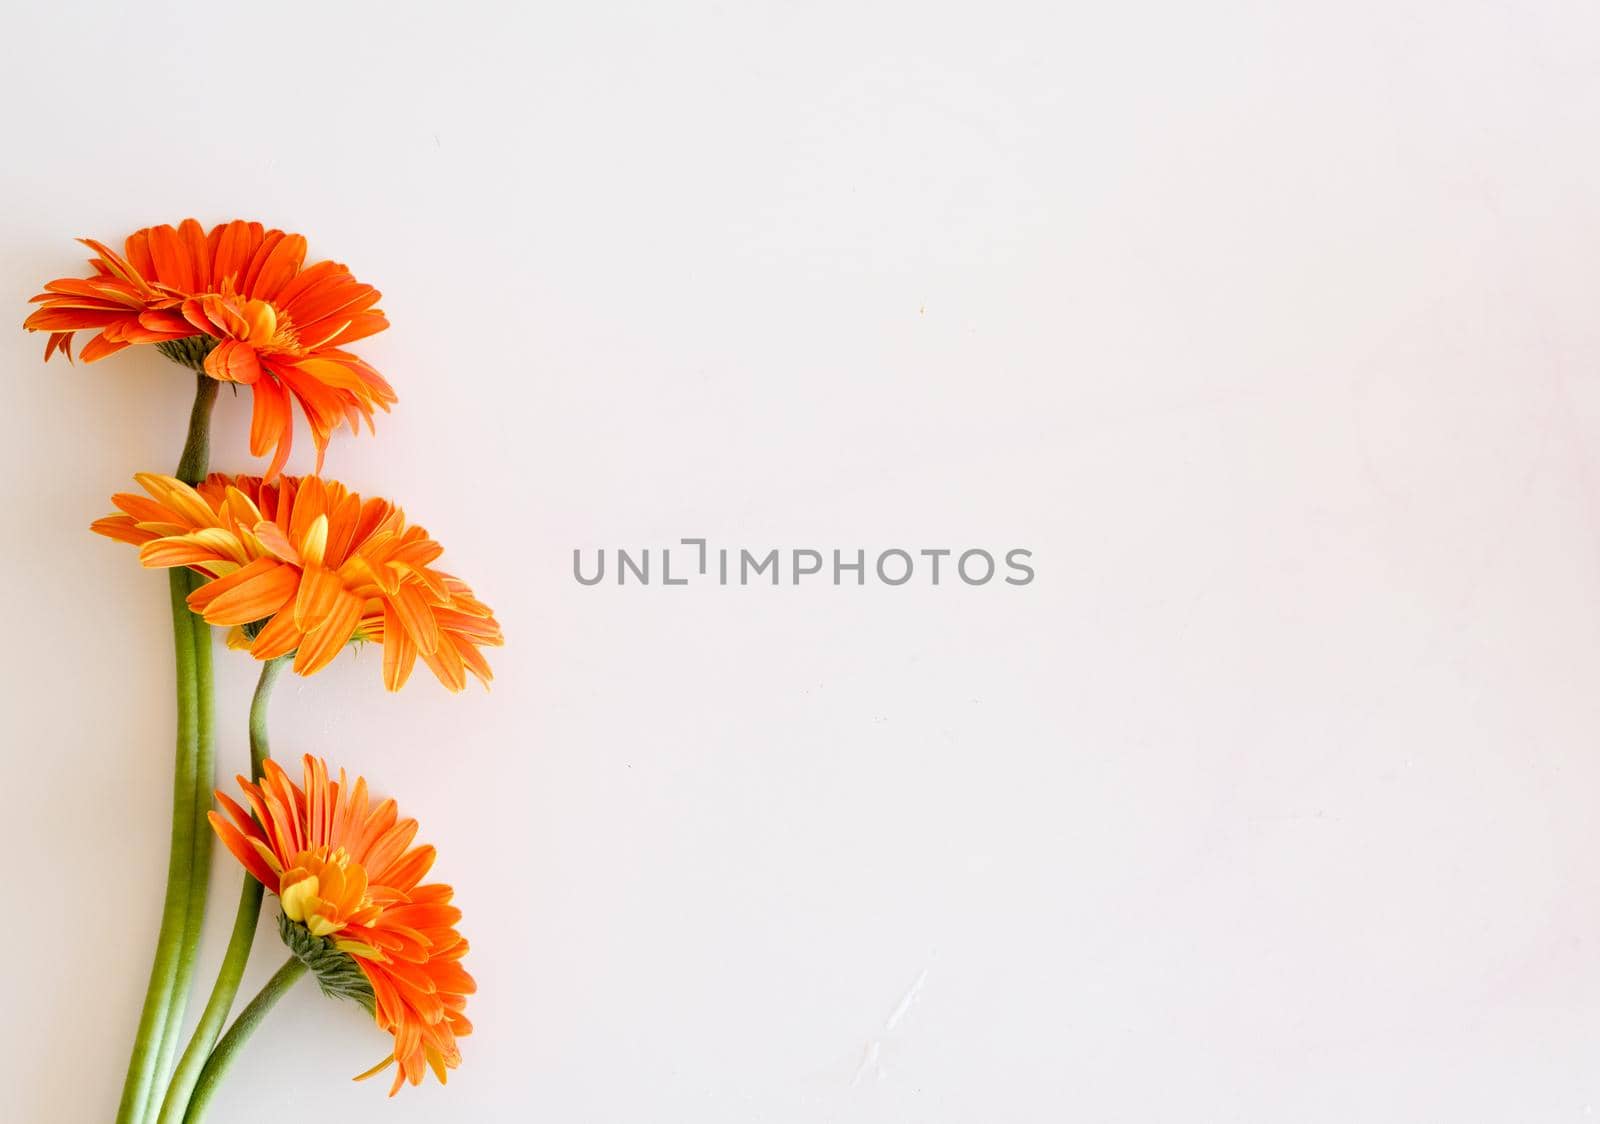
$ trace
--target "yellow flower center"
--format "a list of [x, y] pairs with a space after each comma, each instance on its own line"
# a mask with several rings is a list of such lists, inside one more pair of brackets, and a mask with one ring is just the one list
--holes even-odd
[[251, 298], [235, 309], [248, 326], [244, 340], [261, 350], [297, 354], [301, 351], [300, 342], [289, 317], [269, 302]]
[[323, 937], [337, 932], [345, 926], [350, 916], [366, 905], [367, 877], [363, 867], [353, 862], [342, 847], [329, 854], [326, 847], [299, 852], [292, 867], [280, 874], [279, 895], [284, 913], [290, 920], [303, 924], [314, 936]]
[[261, 351], [298, 355], [303, 353], [301, 342], [288, 315], [268, 301], [257, 298], [247, 298], [237, 293], [230, 284], [224, 284], [221, 291], [203, 295], [199, 299], [208, 318], [232, 338], [242, 341]]

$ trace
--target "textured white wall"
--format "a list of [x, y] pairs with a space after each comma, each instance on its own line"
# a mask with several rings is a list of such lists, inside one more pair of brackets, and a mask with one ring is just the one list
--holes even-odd
[[[1600, 18], [1591, 4], [1223, 3], [1206, 4], [872, 5], [12, 5], [7, 21], [4, 286], [15, 323], [39, 281], [78, 269], [77, 233], [115, 240], [147, 222], [254, 217], [295, 230], [384, 290], [394, 329], [363, 346], [403, 399], [373, 439], [338, 441], [328, 472], [402, 501], [499, 612], [508, 636], [494, 693], [451, 698], [425, 678], [386, 698], [372, 651], [281, 690], [272, 715], [280, 757], [310, 749], [363, 771], [419, 818], [463, 904], [481, 991], [458, 1079], [397, 1097], [346, 1080], [384, 1052], [379, 1033], [302, 985], [252, 1045], [218, 1120], [481, 1121], [1550, 1121], [1586, 1118], [1600, 1102], [1600, 746], [1600, 319]], [[4, 330], [4, 720], [7, 998], [0, 1066], [17, 1120], [106, 1120], [120, 1084], [160, 904], [171, 709], [165, 582], [85, 529], [136, 469], [171, 469], [190, 385], [154, 355], [44, 368], [40, 340]], [[583, 589], [569, 576], [572, 547], [659, 546], [691, 534], [736, 547], [1030, 546], [1040, 577], [1028, 588]], [[240, 768], [251, 667], [219, 650], [223, 768]], [[246, 400], [223, 395], [216, 464], [241, 470]], [[237, 873], [219, 857], [208, 957], [220, 952]], [[264, 928], [249, 986], [280, 959]]]

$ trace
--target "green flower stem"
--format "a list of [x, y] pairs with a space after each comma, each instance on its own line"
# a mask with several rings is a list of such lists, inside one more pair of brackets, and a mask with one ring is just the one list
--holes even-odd
[[[171, 1080], [159, 1117], [159, 1124], [182, 1124], [192, 1093], [237, 995], [256, 932], [264, 889], [254, 877], [245, 873], [232, 934], [208, 1002]], [[248, 715], [252, 779], [261, 778], [269, 752], [267, 732], [267, 706], [274, 685], [290, 657], [286, 656], [264, 662]]]
[[257, 781], [263, 776], [265, 763], [270, 754], [267, 726], [267, 704], [274, 686], [281, 672], [294, 659], [291, 654], [266, 661], [262, 667], [250, 709], [248, 724], [251, 759], [251, 777]]
[[196, 372], [197, 383], [186, 442], [174, 475], [180, 480], [191, 485], [197, 485], [205, 478], [209, 469], [210, 419], [220, 386], [219, 382], [202, 373]]
[[[203, 824], [202, 804], [209, 810], [212, 766], [211, 631], [188, 610], [187, 597], [194, 585], [189, 570], [176, 568], [169, 575], [176, 672], [177, 726], [168, 880], [154, 960], [116, 1119], [118, 1124], [146, 1124], [154, 1110], [181, 1024], [203, 914], [210, 848], [210, 831], [196, 832], [197, 821]], [[203, 478], [209, 457], [209, 423], [219, 384], [199, 374], [186, 443], [178, 467], [179, 477], [194, 483]]]
[[187, 1124], [196, 1124], [203, 1119], [209, 1103], [238, 1053], [262, 1020], [282, 996], [308, 969], [297, 957], [291, 955], [240, 1014], [215, 1048], [200, 1074], [186, 1116]]
[[[212, 672], [212, 639], [210, 626], [191, 614], [194, 650], [197, 737], [195, 747], [194, 783], [188, 808], [190, 849], [189, 876], [186, 897], [186, 914], [171, 997], [145, 1113], [146, 1121], [156, 1119], [181, 1036], [183, 1016], [192, 987], [208, 893], [213, 833], [208, 822], [215, 780], [214, 694]], [[177, 572], [184, 580], [186, 592], [199, 588], [205, 579], [185, 569]]]

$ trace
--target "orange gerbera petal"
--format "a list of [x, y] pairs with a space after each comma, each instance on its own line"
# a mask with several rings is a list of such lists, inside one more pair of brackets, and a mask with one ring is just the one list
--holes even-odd
[[174, 360], [216, 379], [251, 386], [255, 401], [250, 447], [255, 457], [273, 453], [265, 474], [269, 481], [278, 475], [290, 451], [292, 432], [290, 401], [298, 402], [310, 428], [319, 466], [333, 430], [365, 420], [370, 430], [376, 410], [388, 411], [397, 396], [377, 372], [341, 347], [387, 328], [377, 289], [356, 280], [344, 265], [328, 261], [305, 265], [306, 239], [237, 219], [206, 231], [193, 218], [180, 224], [145, 227], [127, 238], [122, 256], [95, 240], [83, 240], [94, 252], [92, 277], [55, 279], [31, 300], [38, 306], [23, 322], [27, 330], [47, 332], [45, 360], [60, 351], [69, 361], [75, 332], [96, 332], [80, 351], [80, 359], [90, 363], [133, 344], [156, 343]]
[[[208, 819], [219, 838], [249, 874], [280, 898], [280, 931], [291, 950], [311, 967], [330, 991], [364, 1000], [379, 1028], [392, 1034], [392, 1048], [384, 1062], [356, 1078], [367, 1078], [393, 1064], [397, 1069], [390, 1096], [405, 1083], [419, 1084], [430, 1071], [441, 1081], [462, 1061], [457, 1041], [472, 1031], [464, 1009], [477, 984], [459, 963], [468, 946], [455, 927], [462, 915], [451, 902], [453, 891], [446, 884], [419, 884], [436, 857], [431, 845], [407, 849], [418, 828], [415, 820], [397, 818], [392, 800], [372, 810], [364, 778], [331, 780], [326, 762], [308, 755], [302, 759], [302, 782], [296, 785], [276, 762], [268, 759], [259, 782], [238, 781], [255, 816], [220, 791], [215, 796], [228, 815], [213, 812]], [[353, 964], [368, 993], [352, 992], [348, 969]]]
[[262, 369], [257, 351], [251, 344], [231, 339], [227, 339], [216, 345], [204, 359], [204, 372], [215, 379], [245, 384], [254, 384], [261, 377]]
[[469, 673], [487, 685], [493, 676], [481, 649], [503, 643], [499, 622], [464, 582], [433, 567], [443, 550], [422, 528], [408, 525], [402, 511], [384, 499], [362, 497], [338, 482], [314, 477], [283, 477], [271, 484], [258, 477], [213, 475], [195, 488], [166, 476], [145, 473], [135, 477], [149, 495], [121, 494], [113, 499], [122, 512], [94, 522], [93, 531], [140, 547], [141, 563], [152, 568], [188, 567], [210, 579], [189, 595], [189, 607], [211, 624], [242, 629], [230, 646], [244, 646], [261, 661], [295, 653], [294, 671], [309, 676], [324, 668], [354, 639], [383, 645], [382, 676], [387, 690], [399, 690], [420, 658], [450, 691], [463, 690]]
[[188, 600], [191, 610], [201, 615], [211, 624], [227, 627], [249, 624], [272, 616], [295, 596], [299, 581], [298, 571], [292, 566], [266, 558], [259, 558], [239, 570], [210, 582], [191, 593]]

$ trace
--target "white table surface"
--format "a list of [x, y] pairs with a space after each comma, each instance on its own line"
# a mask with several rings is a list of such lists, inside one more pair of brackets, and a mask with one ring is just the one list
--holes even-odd
[[[384, 1053], [384, 1035], [302, 984], [251, 1044], [216, 1120], [645, 1122], [986, 1121], [1573, 1121], [1600, 1106], [1600, 316], [1600, 16], [1591, 4], [1222, 4], [852, 5], [12, 5], [6, 18], [3, 288], [16, 323], [41, 281], [80, 270], [79, 234], [114, 240], [149, 222], [256, 218], [295, 230], [381, 288], [394, 328], [360, 347], [402, 396], [375, 439], [338, 439], [328, 473], [400, 500], [501, 615], [496, 689], [452, 698], [425, 676], [388, 698], [371, 650], [280, 690], [272, 715], [279, 757], [312, 750], [363, 772], [419, 819], [467, 913], [477, 1030], [451, 1085], [401, 1093], [347, 1080]], [[17, 329], [5, 333], [3, 744], [7, 986], [0, 1060], [12, 1120], [105, 1121], [120, 1085], [161, 904], [172, 711], [166, 583], [85, 528], [137, 469], [170, 470], [182, 438], [189, 380], [151, 353], [70, 369]], [[1039, 575], [1030, 587], [583, 588], [570, 575], [573, 548], [660, 547], [691, 535], [738, 548], [1029, 547]], [[250, 661], [218, 648], [223, 776], [242, 767]], [[238, 874], [219, 853], [202, 981], [224, 942]], [[216, 465], [243, 470], [247, 399], [222, 395]], [[268, 916], [246, 986], [257, 986], [281, 957]]]

